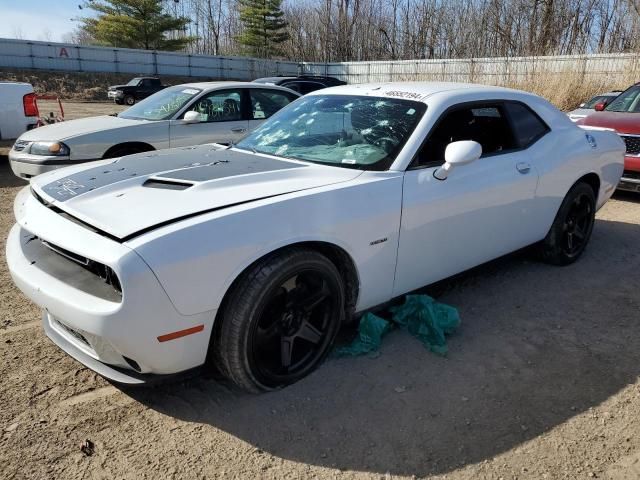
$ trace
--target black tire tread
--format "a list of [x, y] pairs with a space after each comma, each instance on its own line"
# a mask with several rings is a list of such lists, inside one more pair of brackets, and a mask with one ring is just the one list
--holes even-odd
[[[315, 261], [333, 270], [338, 279], [342, 280], [339, 271], [332, 262], [323, 255], [315, 251], [302, 248], [292, 248], [266, 257], [246, 270], [234, 285], [222, 313], [218, 320], [222, 322], [220, 334], [214, 349], [214, 360], [220, 373], [241, 389], [254, 393], [268, 391], [274, 389], [263, 385], [250, 373], [247, 354], [247, 337], [246, 330], [248, 326], [246, 320], [250, 315], [257, 299], [272, 277], [276, 276], [279, 270], [293, 263]], [[344, 292], [341, 304], [344, 311]], [[343, 312], [340, 322], [345, 317]], [[341, 280], [342, 292], [344, 288]]]
[[[557, 242], [559, 231], [557, 230], [562, 228], [562, 224], [568, 209], [576, 194], [583, 193], [592, 196], [595, 215], [595, 195], [592, 187], [585, 182], [577, 182], [569, 191], [565, 197], [558, 211], [550, 229], [545, 238], [539, 245], [538, 253], [541, 260], [547, 263], [558, 266], [565, 266], [574, 262], [581, 256], [582, 252], [578, 256], [571, 258], [565, 256], [558, 246]], [[589, 239], [588, 237], [585, 243], [585, 247]]]

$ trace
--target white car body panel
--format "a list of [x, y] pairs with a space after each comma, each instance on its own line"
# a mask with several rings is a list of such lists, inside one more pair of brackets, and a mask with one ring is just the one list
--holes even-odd
[[[33, 178], [31, 188], [22, 191], [16, 201], [17, 222], [7, 242], [7, 260], [16, 284], [48, 313], [43, 321], [49, 335], [68, 352], [107, 377], [133, 383], [141, 381], [122, 358], [135, 358], [142, 373], [174, 373], [203, 364], [217, 311], [228, 289], [249, 265], [276, 250], [300, 243], [321, 242], [342, 250], [352, 260], [358, 279], [357, 311], [365, 310], [415, 289], [541, 240], [546, 235], [566, 193], [579, 178], [593, 173], [599, 178], [598, 209], [610, 198], [623, 171], [624, 144], [614, 132], [580, 129], [547, 102], [535, 96], [506, 89], [439, 83], [413, 84], [338, 86], [309, 95], [398, 96], [398, 92], [428, 104], [426, 113], [389, 169], [377, 172], [318, 165], [216, 146], [171, 150], [146, 159], [144, 154], [87, 166], [79, 166]], [[444, 182], [433, 178], [434, 166], [407, 170], [423, 140], [443, 112], [454, 104], [486, 99], [512, 99], [528, 104], [552, 129], [527, 149], [485, 157], [452, 171]], [[42, 262], [30, 263], [31, 254], [25, 238], [33, 236], [114, 269], [122, 286], [122, 300], [117, 307], [103, 301], [93, 302], [64, 279], [48, 275]], [[103, 350], [80, 353], [84, 347], [62, 330], [54, 331], [57, 321], [94, 337]], [[202, 332], [162, 344], [154, 340], [161, 334], [202, 324]], [[123, 177], [106, 184], [96, 170], [120, 173]], [[159, 167], [145, 169], [155, 157]], [[247, 168], [226, 174], [224, 168]]]
[[37, 117], [29, 117], [25, 116], [23, 101], [24, 96], [34, 92], [32, 85], [28, 83], [10, 82], [0, 82], [0, 140], [9, 140], [17, 138], [26, 131], [31, 126], [35, 125], [37, 121]]
[[14, 173], [19, 177], [27, 179], [46, 172], [70, 165], [102, 159], [110, 148], [126, 143], [137, 142], [149, 145], [153, 150], [220, 142], [235, 142], [245, 135], [251, 122], [251, 129], [256, 127], [265, 120], [218, 122], [187, 123], [179, 119], [191, 106], [204, 96], [212, 92], [230, 89], [261, 89], [283, 91], [297, 96], [297, 93], [285, 88], [271, 85], [260, 85], [247, 82], [208, 82], [185, 84], [184, 87], [197, 89], [201, 92], [195, 96], [169, 120], [161, 120], [155, 121], [132, 119], [106, 115], [73, 120], [49, 125], [26, 132], [17, 139], [22, 142], [62, 142], [69, 147], [70, 155], [62, 157], [35, 155], [13, 149], [9, 153], [10, 164]]

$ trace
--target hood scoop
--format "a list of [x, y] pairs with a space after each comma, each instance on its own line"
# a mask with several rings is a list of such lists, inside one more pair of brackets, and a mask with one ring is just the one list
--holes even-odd
[[185, 190], [193, 186], [193, 183], [183, 182], [172, 180], [166, 180], [162, 179], [150, 178], [142, 184], [143, 187], [170, 190]]

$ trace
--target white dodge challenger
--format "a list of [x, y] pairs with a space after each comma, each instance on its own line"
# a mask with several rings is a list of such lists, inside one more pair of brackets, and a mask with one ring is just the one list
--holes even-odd
[[476, 85], [441, 83], [402, 83], [336, 87], [316, 92], [291, 103], [234, 146], [207, 145], [139, 154], [48, 173], [35, 178], [15, 198], [16, 223], [7, 241], [7, 262], [16, 285], [43, 310], [43, 325], [48, 336], [70, 355], [112, 381], [133, 384], [205, 365], [218, 368], [232, 381], [248, 391], [264, 391], [290, 384], [310, 373], [326, 355], [343, 320], [418, 288], [534, 243], [545, 261], [562, 266], [580, 257], [591, 235], [595, 213], [611, 196], [623, 171], [624, 144], [614, 132], [582, 130], [548, 102], [525, 92]]

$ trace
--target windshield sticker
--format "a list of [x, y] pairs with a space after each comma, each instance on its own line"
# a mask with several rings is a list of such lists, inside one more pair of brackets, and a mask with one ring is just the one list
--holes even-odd
[[395, 97], [414, 100], [420, 100], [426, 97], [422, 94], [414, 92], [396, 91], [388, 91], [383, 93], [388, 96]]
[[357, 163], [356, 159], [352, 158], [350, 159], [342, 159], [341, 163], [346, 164], [355, 164]]
[[182, 93], [192, 95], [193, 95], [199, 92], [200, 91], [196, 89], [192, 89], [189, 88], [182, 90], [181, 94]]

